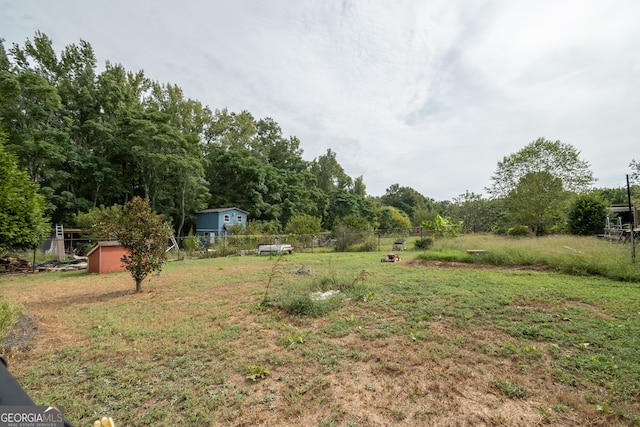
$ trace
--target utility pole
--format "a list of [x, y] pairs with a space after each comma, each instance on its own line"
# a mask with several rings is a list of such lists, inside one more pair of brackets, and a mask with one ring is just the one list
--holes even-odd
[[631, 245], [631, 249], [632, 263], [635, 263], [635, 241], [634, 222], [635, 224], [634, 212], [632, 208], [631, 199], [631, 194], [629, 180], [629, 175], [626, 175], [628, 202], [629, 211], [631, 215], [630, 230]]

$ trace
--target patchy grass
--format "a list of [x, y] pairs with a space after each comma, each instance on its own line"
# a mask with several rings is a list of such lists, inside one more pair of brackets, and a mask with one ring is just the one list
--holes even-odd
[[[33, 350], [9, 352], [10, 370], [38, 404], [61, 404], [74, 425], [83, 426], [104, 415], [112, 416], [119, 425], [336, 425], [538, 425], [637, 425], [640, 421], [640, 284], [587, 276], [570, 276], [553, 272], [489, 268], [449, 268], [446, 263], [411, 263], [380, 263], [381, 253], [295, 254], [279, 261], [268, 257], [234, 257], [169, 263], [160, 275], [144, 280], [142, 293], [135, 295], [133, 279], [126, 273], [99, 276], [80, 273], [53, 273], [0, 279], [5, 297], [41, 320]], [[340, 290], [327, 299], [314, 299], [314, 293]], [[304, 266], [312, 275], [296, 274]]]

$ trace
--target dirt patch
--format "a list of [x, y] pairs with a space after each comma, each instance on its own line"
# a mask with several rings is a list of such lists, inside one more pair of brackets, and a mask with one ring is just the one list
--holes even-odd
[[509, 270], [516, 271], [520, 270], [543, 271], [552, 271], [549, 267], [541, 264], [537, 265], [503, 266], [492, 264], [468, 263], [448, 261], [439, 261], [431, 260], [415, 259], [407, 262], [406, 264], [410, 266], [422, 267], [439, 268], [462, 269], [490, 269]]
[[38, 330], [38, 325], [39, 321], [38, 316], [30, 314], [22, 314], [18, 321], [13, 326], [5, 338], [2, 347], [3, 353], [6, 353], [16, 351], [27, 351], [32, 349], [36, 338], [36, 334]]

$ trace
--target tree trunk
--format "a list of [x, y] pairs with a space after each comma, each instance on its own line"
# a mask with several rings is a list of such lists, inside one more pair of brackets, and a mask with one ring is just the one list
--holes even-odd
[[142, 292], [140, 291], [142, 290], [141, 287], [142, 279], [135, 278], [136, 288], [136, 293]]

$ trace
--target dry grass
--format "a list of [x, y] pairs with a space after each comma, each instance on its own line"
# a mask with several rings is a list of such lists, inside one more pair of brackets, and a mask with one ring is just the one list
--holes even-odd
[[[168, 264], [162, 274], [145, 280], [142, 294], [133, 294], [134, 282], [126, 273], [100, 276], [75, 273], [0, 279], [4, 295], [24, 307], [25, 312], [40, 319], [35, 343], [31, 350], [10, 352], [10, 369], [39, 404], [62, 404], [75, 426], [86, 426], [99, 416], [110, 415], [122, 426], [173, 425], [196, 426], [304, 425], [329, 426], [434, 426], [631, 425], [639, 421], [640, 407], [623, 396], [616, 398], [605, 389], [614, 381], [604, 378], [601, 384], [562, 368], [566, 354], [580, 352], [569, 343], [540, 336], [528, 339], [512, 318], [535, 319], [547, 316], [560, 327], [568, 323], [561, 317], [572, 315], [577, 326], [597, 312], [614, 324], [638, 327], [613, 307], [617, 297], [600, 298], [580, 290], [572, 279], [545, 273], [445, 268], [446, 264], [379, 263], [380, 254], [295, 254], [273, 275], [275, 259], [252, 257], [199, 260]], [[283, 309], [290, 294], [335, 285], [348, 289], [355, 276], [370, 291], [358, 293], [358, 299], [344, 297], [332, 311], [320, 317], [290, 315]], [[612, 285], [600, 279], [584, 279], [585, 285], [601, 289]], [[310, 277], [291, 274], [302, 266], [314, 273]], [[269, 303], [264, 305], [264, 291], [271, 276]], [[628, 306], [640, 311], [637, 300]]]

